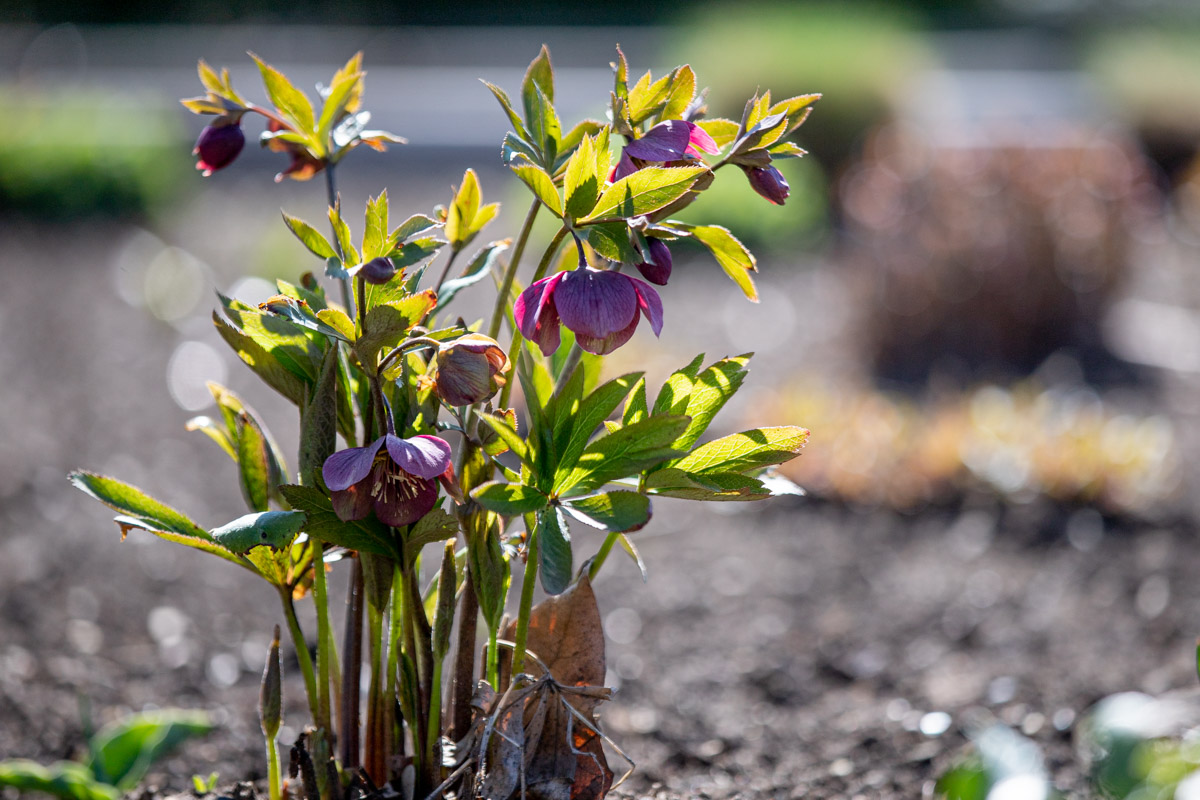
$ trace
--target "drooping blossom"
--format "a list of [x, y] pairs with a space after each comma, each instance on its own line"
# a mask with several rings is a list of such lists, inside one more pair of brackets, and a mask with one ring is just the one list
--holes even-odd
[[672, 255], [667, 245], [663, 240], [656, 238], [648, 238], [649, 259], [635, 265], [644, 278], [651, 283], [658, 285], [667, 285], [672, 269]]
[[621, 158], [610, 176], [610, 181], [615, 181], [635, 172], [648, 163], [659, 163], [686, 162], [693, 158], [700, 158], [701, 151], [715, 155], [720, 151], [714, 140], [704, 129], [693, 123], [683, 120], [669, 120], [656, 125], [639, 138], [623, 147]]
[[386, 525], [399, 526], [416, 522], [432, 509], [437, 499], [439, 481], [450, 490], [454, 484], [450, 445], [440, 438], [423, 434], [406, 439], [389, 433], [366, 446], [341, 450], [328, 457], [323, 464], [322, 473], [325, 484], [330, 489], [333, 508], [338, 517], [344, 521], [363, 519], [373, 511], [378, 519]]
[[581, 263], [577, 268], [538, 281], [522, 292], [514, 306], [514, 315], [519, 329], [526, 338], [537, 343], [545, 356], [553, 353], [560, 344], [560, 323], [573, 332], [580, 348], [598, 355], [610, 353], [630, 339], [642, 315], [647, 318], [656, 336], [660, 334], [662, 326], [662, 303], [657, 293], [647, 282], [610, 270], [598, 270]]
[[240, 125], [240, 119], [223, 118], [201, 130], [192, 154], [198, 156], [196, 167], [206, 178], [214, 172], [232, 163], [244, 147], [245, 137]]
[[743, 167], [752, 188], [759, 194], [774, 204], [783, 205], [790, 192], [790, 187], [781, 172], [772, 165], [764, 167]]
[[393, 278], [397, 271], [394, 264], [389, 258], [381, 256], [370, 261], [362, 266], [361, 273], [366, 281], [374, 285], [385, 285]]
[[479, 333], [470, 333], [440, 346], [437, 354], [436, 370], [433, 380], [434, 388], [439, 397], [451, 406], [464, 406], [483, 401], [492, 396], [506, 381], [503, 373], [509, 370], [509, 360], [504, 351], [494, 339]]

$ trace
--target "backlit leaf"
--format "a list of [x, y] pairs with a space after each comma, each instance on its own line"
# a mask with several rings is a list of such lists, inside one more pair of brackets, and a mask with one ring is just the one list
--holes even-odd
[[809, 431], [799, 427], [770, 427], [751, 430], [729, 435], [704, 444], [696, 448], [687, 456], [675, 463], [674, 467], [692, 473], [723, 472], [742, 472], [782, 463], [798, 456], [809, 435]]
[[257, 55], [250, 53], [259, 67], [267, 94], [282, 116], [302, 134], [313, 134], [315, 125], [313, 108], [308, 98], [301, 92], [279, 71], [264, 62]]
[[327, 259], [336, 255], [332, 246], [324, 236], [309, 224], [298, 218], [289, 215], [285, 212], [281, 212], [285, 222], [293, 233], [310, 252], [321, 258]]
[[647, 214], [666, 206], [686, 193], [704, 171], [705, 167], [647, 167], [619, 180], [603, 191], [594, 208], [582, 221], [598, 220], [613, 217], [627, 218]]
[[563, 507], [568, 514], [593, 527], [612, 532], [622, 532], [641, 527], [650, 520], [650, 507], [649, 500], [645, 495], [630, 491], [612, 491], [569, 500]]
[[573, 561], [570, 536], [562, 511], [559, 507], [551, 507], [538, 512], [538, 550], [541, 582], [544, 590], [550, 595], [558, 595], [565, 591], [570, 584], [573, 573]]
[[296, 535], [305, 527], [306, 517], [304, 513], [297, 511], [268, 511], [245, 515], [213, 530], [211, 534], [213, 539], [232, 552], [244, 555], [255, 547], [266, 546], [276, 550], [282, 550], [290, 546]]
[[753, 302], [758, 302], [758, 295], [750, 273], [756, 270], [756, 259], [745, 246], [724, 227], [714, 225], [696, 226], [683, 226], [694, 239], [708, 248], [718, 263], [726, 273], [742, 290], [746, 297]]
[[500, 481], [491, 481], [480, 486], [471, 492], [471, 497], [483, 507], [503, 516], [515, 516], [539, 510], [545, 507], [549, 502], [549, 497], [532, 487]]
[[560, 217], [563, 213], [562, 201], [550, 175], [540, 167], [529, 163], [519, 163], [511, 168], [517, 175], [550, 210]]

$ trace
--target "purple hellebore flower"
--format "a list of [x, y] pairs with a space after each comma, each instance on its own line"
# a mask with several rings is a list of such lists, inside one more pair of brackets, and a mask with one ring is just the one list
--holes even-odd
[[783, 205], [790, 192], [790, 187], [781, 172], [773, 166], [743, 168], [752, 188], [759, 194], [774, 204]]
[[650, 260], [635, 265], [644, 278], [651, 283], [662, 286], [667, 285], [672, 269], [672, 258], [669, 248], [663, 240], [656, 238], [647, 238]]
[[662, 304], [657, 292], [647, 283], [615, 271], [598, 270], [581, 264], [576, 270], [565, 271], [538, 281], [522, 292], [514, 306], [514, 316], [521, 332], [528, 339], [537, 343], [545, 356], [553, 353], [560, 344], [559, 322], [574, 332], [579, 346], [590, 353], [602, 355], [612, 352], [629, 340], [637, 326], [641, 314], [646, 316], [656, 336], [660, 334], [662, 326]]
[[204, 128], [200, 134], [193, 150], [193, 155], [199, 156], [196, 167], [206, 177], [210, 176], [213, 172], [226, 166], [234, 160], [244, 147], [245, 137], [240, 125], [240, 120], [227, 121], [223, 122], [219, 121]]
[[656, 125], [639, 138], [623, 147], [622, 155], [610, 178], [613, 182], [639, 170], [640, 166], [634, 159], [643, 162], [663, 162], [685, 161], [690, 158], [700, 158], [700, 150], [715, 155], [720, 151], [710, 135], [701, 127], [685, 120], [669, 120]]
[[323, 464], [322, 473], [326, 486], [330, 489], [333, 508], [339, 518], [345, 521], [364, 519], [373, 509], [377, 518], [386, 525], [401, 526], [416, 522], [431, 510], [436, 502], [438, 491], [435, 481], [440, 481], [450, 489], [454, 486], [450, 445], [441, 438], [421, 434], [407, 439], [389, 433], [366, 446], [341, 450], [328, 457]]

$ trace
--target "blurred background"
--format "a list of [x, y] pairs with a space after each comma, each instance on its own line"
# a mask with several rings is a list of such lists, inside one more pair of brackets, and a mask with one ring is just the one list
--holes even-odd
[[[722, 418], [726, 429], [796, 422], [814, 430], [805, 454], [785, 470], [816, 499], [859, 511], [882, 509], [902, 516], [976, 506], [1041, 509], [1035, 517], [1086, 552], [1112, 524], [1190, 525], [1200, 499], [1200, 346], [1200, 8], [1182, 0], [914, 0], [890, 3], [523, 2], [456, 1], [451, 20], [440, 4], [341, 1], [96, 4], [66, 0], [10, 0], [0, 7], [0, 437], [0, 586], [45, 588], [59, 601], [47, 612], [26, 592], [0, 593], [6, 616], [25, 626], [0, 657], [0, 679], [58, 670], [68, 684], [81, 676], [73, 657], [40, 666], [33, 643], [64, 638], [74, 655], [100, 652], [113, 620], [136, 619], [125, 656], [107, 679], [128, 706], [158, 698], [170, 683], [153, 665], [177, 669], [197, 658], [210, 687], [248, 686], [264, 652], [266, 628], [247, 630], [239, 615], [263, 599], [228, 600], [232, 576], [213, 570], [185, 597], [171, 596], [192, 563], [155, 543], [50, 552], [56, 530], [75, 543], [96, 540], [103, 513], [62, 480], [76, 466], [120, 476], [214, 525], [241, 513], [228, 460], [182, 425], [210, 407], [206, 379], [227, 384], [274, 420], [285, 451], [295, 450], [290, 408], [260, 387], [218, 340], [210, 321], [215, 289], [254, 303], [273, 293], [271, 281], [319, 267], [278, 220], [279, 208], [315, 222], [324, 215], [321, 183], [271, 182], [284, 157], [249, 145], [234, 166], [202, 180], [190, 149], [204, 123], [176, 102], [200, 93], [195, 61], [229, 67], [239, 92], [263, 101], [250, 49], [310, 91], [358, 50], [364, 50], [371, 125], [406, 136], [410, 144], [350, 156], [337, 173], [347, 209], [387, 187], [395, 219], [446, 202], [467, 166], [478, 171], [486, 201], [501, 200], [506, 210], [482, 235], [510, 236], [528, 200], [497, 157], [508, 123], [479, 78], [513, 91], [542, 42], [551, 47], [563, 122], [604, 115], [616, 42], [636, 73], [692, 63], [715, 116], [739, 117], [745, 100], [760, 86], [779, 98], [812, 91], [825, 94], [795, 139], [810, 155], [781, 164], [792, 190], [784, 207], [769, 206], [736, 174], [723, 174], [684, 218], [726, 225], [758, 255], [761, 304], [749, 305], [703, 252], [678, 248], [661, 344], [647, 330], [612, 358], [613, 371], [649, 359], [651, 376], [660, 378], [695, 356], [757, 352], [751, 382]], [[160, 594], [148, 619], [144, 600], [103, 582], [65, 587], [80, 570], [113, 575], [133, 558]], [[200, 624], [180, 610], [219, 602], [234, 605]], [[486, 289], [463, 293], [464, 316], [484, 313]], [[147, 662], [141, 689], [131, 690], [127, 664]], [[1152, 585], [1148, 608], [1157, 617], [1169, 602]]]

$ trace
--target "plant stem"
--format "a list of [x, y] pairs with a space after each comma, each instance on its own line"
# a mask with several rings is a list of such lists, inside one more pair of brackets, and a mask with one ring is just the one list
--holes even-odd
[[317, 685], [312, 662], [303, 633], [298, 621], [290, 589], [286, 587], [279, 587], [279, 592], [289, 631], [304, 680], [312, 718], [317, 720], [319, 710]]
[[514, 640], [511, 675], [515, 676], [523, 672], [526, 649], [526, 642], [534, 592], [536, 587], [536, 578], [539, 568], [539, 553], [538, 528], [536, 517], [532, 512], [524, 515], [528, 535], [527, 546], [527, 555]]
[[607, 536], [596, 556], [593, 559], [588, 574], [589, 581], [594, 581], [617, 540], [621, 534], [616, 532], [610, 532]]
[[[568, 231], [563, 226], [553, 238], [543, 254], [530, 285], [543, 277], [548, 269], [558, 248]], [[521, 344], [524, 339], [518, 327], [514, 326], [512, 343], [508, 352], [509, 362], [515, 365], [520, 353]], [[501, 391], [498, 408], [507, 408], [515, 380], [508, 380]], [[499, 326], [497, 323], [496, 328], [496, 334]], [[503, 307], [500, 311], [503, 317]]]
[[329, 648], [325, 645], [330, 639], [330, 625], [328, 613], [328, 598], [322, 542], [311, 538], [313, 550], [313, 567], [314, 571], [313, 598], [317, 614], [318, 643], [317, 652], [317, 702], [319, 715], [313, 719], [319, 730], [324, 730], [327, 736], [332, 732], [330, 702], [330, 659]]
[[555, 393], [559, 392], [571, 377], [572, 373], [579, 365], [583, 352], [582, 348], [575, 341], [572, 345], [560, 372], [555, 385]]
[[278, 751], [274, 735], [266, 737], [266, 746], [268, 765], [268, 782], [269, 796], [270, 800], [280, 800], [281, 796], [280, 765]]
[[440, 290], [448, 275], [454, 262], [461, 251], [457, 249], [451, 249], [450, 255], [433, 289], [435, 295], [439, 294]]
[[[394, 565], [390, 609], [387, 647], [388, 651], [386, 699], [397, 698], [397, 678], [399, 663], [400, 639], [402, 635], [403, 593], [402, 577], [398, 565]], [[390, 745], [388, 750], [390, 754], [393, 749]], [[402, 737], [396, 741], [402, 744]]]
[[363, 575], [361, 562], [356, 555], [353, 560], [353, 569], [348, 591], [344, 640], [345, 665], [343, 671], [341, 730], [341, 758], [343, 770], [353, 771], [359, 764], [359, 684], [362, 660], [363, 588]]
[[535, 219], [541, 206], [541, 201], [535, 198], [532, 203], [520, 229], [510, 262], [501, 283], [489, 328], [489, 337], [495, 339], [498, 335], [517, 270]]
[[371, 603], [367, 603], [370, 653], [370, 680], [368, 692], [368, 716], [365, 740], [364, 767], [374, 783], [381, 786], [387, 779], [386, 729], [389, 724], [387, 711], [391, 708], [384, 694], [383, 677], [383, 612]]
[[442, 677], [443, 665], [442, 660], [435, 660], [430, 691], [430, 697], [428, 731], [426, 745], [426, 755], [425, 762], [428, 766], [428, 771], [436, 778], [440, 775], [437, 771], [440, 760], [436, 756], [436, 745], [440, 736], [441, 728]]
[[[332, 208], [339, 205], [334, 174], [334, 166], [331, 162], [327, 162], [324, 170], [326, 186], [328, 207]], [[352, 319], [355, 314], [355, 306], [351, 291], [349, 278], [341, 278], [339, 282], [341, 289], [342, 302]], [[334, 229], [332, 243], [339, 257], [344, 264], [345, 258], [336, 229]]]
[[487, 680], [496, 691], [500, 692], [499, 679], [499, 660], [498, 635], [499, 631], [498, 627], [494, 628], [489, 627], [489, 640], [487, 654]]
[[456, 742], [465, 736], [470, 726], [470, 703], [474, 687], [477, 622], [479, 614], [478, 604], [469, 568], [465, 574], [458, 612], [459, 616], [451, 690], [449, 737]]

